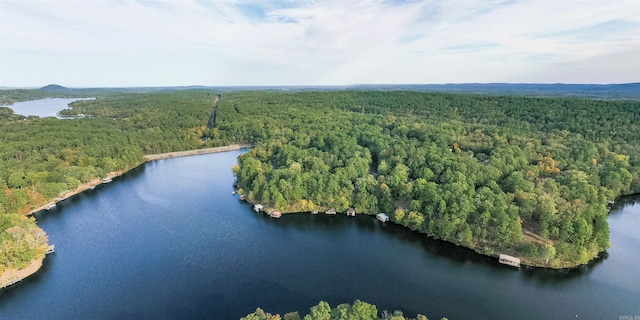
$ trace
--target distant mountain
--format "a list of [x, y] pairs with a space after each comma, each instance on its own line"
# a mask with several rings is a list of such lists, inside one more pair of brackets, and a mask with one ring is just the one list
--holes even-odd
[[238, 91], [289, 91], [293, 92], [308, 91], [376, 90], [393, 91], [439, 92], [496, 95], [505, 95], [539, 97], [579, 97], [589, 99], [619, 99], [640, 100], [640, 82], [633, 83], [611, 84], [565, 84], [561, 83], [549, 84], [525, 83], [462, 83], [440, 84], [365, 84], [343, 85], [320, 85], [262, 86], [202, 86], [198, 85], [158, 87], [120, 87], [98, 88], [69, 88], [55, 84], [51, 84], [38, 89], [47, 92], [56, 92], [67, 95], [69, 94], [91, 96], [100, 93], [111, 92], [134, 93], [166, 92], [182, 90], [212, 90], [218, 93]]
[[60, 85], [54, 84], [50, 84], [41, 88], [40, 89], [40, 90], [47, 91], [70, 91], [70, 89], [66, 87]]

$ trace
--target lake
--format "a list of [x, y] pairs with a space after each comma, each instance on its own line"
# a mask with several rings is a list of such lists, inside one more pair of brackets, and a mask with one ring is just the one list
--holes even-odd
[[237, 319], [260, 307], [270, 312], [283, 314], [297, 309], [303, 314], [322, 299], [334, 306], [359, 299], [376, 304], [379, 310], [402, 309], [409, 317], [421, 313], [434, 320], [444, 316], [453, 319], [577, 319], [615, 319], [640, 317], [640, 198], [624, 198], [617, 203], [609, 218], [613, 247], [599, 259], [586, 266], [563, 271], [528, 268], [517, 270], [498, 264], [496, 259], [478, 255], [466, 249], [428, 238], [391, 223], [383, 224], [371, 216], [362, 216], [291, 214], [276, 220], [257, 213], [231, 193], [234, 179], [230, 169], [243, 150], [223, 153], [156, 161], [142, 166], [107, 184], [59, 203], [56, 209], [36, 214], [40, 226], [47, 232], [57, 251], [45, 259], [43, 269], [32, 277], [0, 292], [0, 319]]
[[68, 109], [68, 105], [74, 101], [85, 100], [92, 100], [96, 98], [50, 98], [46, 99], [18, 102], [11, 105], [5, 106], [13, 110], [15, 114], [27, 116], [50, 117], [54, 117], [62, 119], [63, 117], [58, 116], [58, 112], [64, 109]]

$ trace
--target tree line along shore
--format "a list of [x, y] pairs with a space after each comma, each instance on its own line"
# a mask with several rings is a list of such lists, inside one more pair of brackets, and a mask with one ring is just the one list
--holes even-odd
[[[45, 210], [51, 207], [51, 205], [69, 198], [75, 195], [91, 189], [93, 189], [99, 185], [111, 182], [115, 178], [136, 167], [132, 167], [124, 171], [120, 170], [120, 171], [109, 172], [105, 177], [98, 177], [86, 182], [82, 183], [75, 189], [63, 193], [52, 201], [29, 211], [28, 215]], [[144, 162], [147, 162], [174, 158], [223, 152], [236, 150], [253, 147], [249, 144], [232, 144], [232, 145], [199, 149], [180, 151], [164, 153], [144, 155]]]
[[[27, 265], [41, 250], [11, 227], [19, 226], [32, 232], [39, 229], [32, 218], [23, 217], [52, 201], [113, 172], [124, 172], [146, 161], [144, 156], [246, 143], [255, 147], [239, 158], [239, 166], [234, 169], [240, 187], [249, 200], [283, 211], [311, 211], [322, 207], [371, 213], [386, 212], [392, 221], [435, 238], [465, 246], [484, 254], [508, 253], [522, 258], [530, 264], [555, 268], [576, 266], [588, 262], [610, 246], [606, 205], [618, 196], [640, 192], [640, 102], [571, 98], [543, 98], [393, 91], [235, 92], [222, 95], [212, 113], [216, 93], [204, 90], [148, 93], [96, 93], [97, 100], [76, 101], [62, 115], [88, 114], [88, 118], [63, 120], [15, 115], [8, 107], [0, 107], [0, 271]], [[21, 93], [17, 99], [11, 89], [0, 92], [4, 100], [27, 100], [44, 94], [36, 90]]]
[[[3, 272], [0, 272], [0, 288], [7, 287], [20, 281], [30, 276], [38, 271], [42, 266], [44, 257], [39, 254], [29, 262], [29, 264], [23, 267], [5, 268]], [[101, 184], [108, 183], [115, 178], [127, 172], [125, 171], [109, 172], [104, 178], [99, 177], [83, 183], [79, 185], [76, 189], [61, 194], [60, 197], [53, 199], [53, 201], [31, 210], [28, 215], [45, 210], [51, 209], [57, 202], [62, 201], [78, 194], [94, 188]], [[145, 155], [145, 162], [174, 158], [223, 152], [241, 149], [251, 147], [251, 145], [245, 144], [233, 144], [233, 145], [175, 152], [157, 154]], [[41, 232], [43, 239], [40, 244], [40, 252], [45, 246], [50, 247], [43, 232]]]

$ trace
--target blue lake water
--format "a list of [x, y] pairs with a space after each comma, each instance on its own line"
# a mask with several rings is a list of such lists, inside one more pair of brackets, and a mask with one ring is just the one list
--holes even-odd
[[50, 117], [62, 118], [58, 116], [58, 112], [64, 109], [68, 109], [68, 105], [74, 101], [85, 100], [92, 100], [96, 98], [50, 98], [46, 99], [19, 102], [6, 106], [13, 110], [15, 114], [27, 116]]
[[434, 320], [444, 316], [453, 319], [577, 319], [618, 319], [625, 316], [640, 316], [640, 203], [632, 197], [618, 202], [610, 217], [612, 248], [598, 260], [586, 266], [571, 270], [511, 269], [498, 264], [494, 259], [478, 255], [466, 249], [430, 239], [393, 224], [382, 224], [369, 215], [356, 217], [297, 214], [275, 219], [253, 212], [250, 206], [231, 194], [233, 178], [230, 168], [243, 151], [229, 152], [151, 162], [93, 190], [61, 202], [55, 210], [35, 214], [57, 251], [45, 259], [43, 269], [32, 277], [0, 292], [0, 319], [237, 319], [260, 307], [270, 312], [283, 314], [295, 310], [305, 313], [322, 299], [333, 305], [360, 299], [377, 305], [379, 310], [402, 309], [409, 317], [421, 313]]

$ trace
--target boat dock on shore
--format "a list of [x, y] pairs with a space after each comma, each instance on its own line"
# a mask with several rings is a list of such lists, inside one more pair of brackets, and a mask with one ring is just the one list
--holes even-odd
[[376, 219], [377, 219], [382, 222], [386, 222], [389, 221], [389, 217], [384, 213], [379, 213], [376, 215]]
[[518, 268], [520, 267], [520, 259], [509, 255], [504, 254], [500, 254], [499, 257], [499, 262], [506, 265]]
[[331, 208], [325, 211], [326, 216], [327, 215], [334, 215], [336, 214], [336, 210], [333, 208]]
[[270, 212], [268, 215], [273, 218], [280, 218], [282, 215], [282, 213], [278, 211], [272, 211], [274, 212]]

